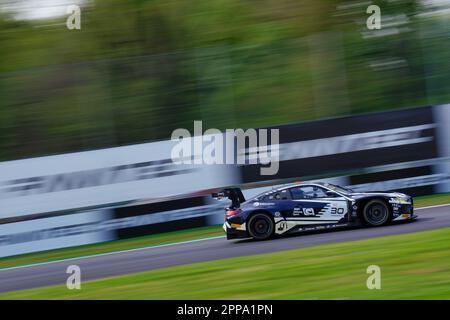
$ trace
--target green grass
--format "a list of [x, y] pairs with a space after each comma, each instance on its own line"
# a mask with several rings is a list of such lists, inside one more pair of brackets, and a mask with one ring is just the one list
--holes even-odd
[[[450, 227], [439, 230], [376, 238], [366, 240], [324, 245], [260, 255], [226, 259], [168, 268], [82, 283], [81, 290], [69, 290], [63, 285], [0, 294], [0, 299], [450, 299]], [[381, 290], [370, 290], [365, 286], [368, 276], [366, 272], [368, 265], [378, 265], [381, 269]]]
[[414, 206], [417, 207], [431, 206], [434, 205], [446, 204], [450, 203], [450, 193], [442, 193], [444, 194], [439, 194], [424, 196], [414, 198]]
[[[4, 258], [0, 258], [0, 269], [35, 263], [39, 263], [77, 257], [111, 252], [145, 247], [155, 245], [166, 244], [223, 235], [223, 231], [220, 225], [191, 229], [130, 239], [96, 244], [79, 246], [70, 248], [59, 249], [27, 254]], [[450, 203], [450, 194], [440, 194], [415, 198], [415, 207], [443, 204]]]

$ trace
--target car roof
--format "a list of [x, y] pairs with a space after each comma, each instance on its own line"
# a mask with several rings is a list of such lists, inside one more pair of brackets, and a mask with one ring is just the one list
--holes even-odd
[[298, 186], [303, 186], [312, 185], [325, 186], [325, 188], [327, 184], [322, 182], [293, 182], [295, 183], [291, 183], [280, 186], [280, 187], [269, 190], [257, 195], [251, 199], [258, 199], [264, 196], [281, 191], [287, 189]]

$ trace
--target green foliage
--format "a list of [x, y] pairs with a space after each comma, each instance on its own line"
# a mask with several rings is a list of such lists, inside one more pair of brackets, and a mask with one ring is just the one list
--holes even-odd
[[[365, 28], [366, 8], [360, 5], [349, 9], [341, 6], [342, 1], [292, 0], [196, 0], [192, 1], [98, 0], [82, 8], [81, 30], [66, 30], [64, 16], [50, 20], [18, 21], [6, 15], [0, 16], [0, 151], [0, 160], [5, 160], [136, 143], [158, 139], [168, 139], [175, 128], [191, 128], [194, 120], [203, 120], [205, 127], [227, 128], [271, 126], [333, 116], [449, 102], [450, 46], [446, 16], [418, 17], [425, 9], [413, 1], [379, 2], [387, 27], [377, 31], [369, 31]], [[401, 23], [392, 27], [387, 25], [396, 16]], [[386, 36], [370, 37], [378, 32], [387, 32]]]

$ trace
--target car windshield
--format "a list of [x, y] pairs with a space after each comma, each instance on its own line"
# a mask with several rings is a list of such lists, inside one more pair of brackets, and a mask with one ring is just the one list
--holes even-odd
[[336, 191], [340, 193], [347, 194], [351, 193], [354, 191], [348, 188], [338, 186], [331, 184], [325, 183], [327, 184], [322, 184], [326, 187], [334, 191]]

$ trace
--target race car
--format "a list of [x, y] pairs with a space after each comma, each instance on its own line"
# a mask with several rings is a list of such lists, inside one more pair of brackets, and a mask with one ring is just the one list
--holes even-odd
[[240, 188], [228, 188], [212, 195], [217, 199], [227, 198], [231, 200], [231, 205], [225, 209], [225, 222], [223, 227], [228, 239], [245, 238], [251, 237], [256, 240], [263, 240], [268, 239], [275, 235], [283, 235], [296, 232], [362, 225], [374, 226], [382, 226], [394, 220], [415, 220], [412, 197], [402, 193], [394, 192], [355, 192], [350, 189], [327, 183], [318, 182], [314, 183], [295, 183], [271, 190], [246, 201]]

